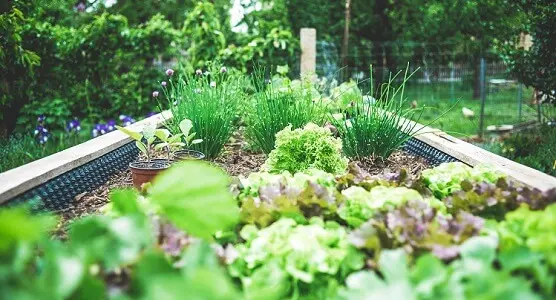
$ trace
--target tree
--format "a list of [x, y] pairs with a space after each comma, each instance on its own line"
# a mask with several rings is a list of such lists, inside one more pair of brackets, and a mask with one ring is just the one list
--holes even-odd
[[27, 90], [31, 83], [34, 70], [40, 63], [40, 57], [33, 51], [28, 49], [23, 46], [23, 33], [26, 20], [21, 10], [14, 6], [8, 11], [0, 14], [0, 102], [2, 115], [0, 121], [0, 136], [5, 136], [9, 134], [14, 130], [19, 112], [29, 100]]
[[533, 39], [533, 43], [530, 49], [526, 49], [518, 45], [516, 40], [506, 45], [503, 50], [503, 57], [509, 64], [514, 74], [525, 84], [533, 87], [539, 92], [544, 95], [544, 101], [554, 104], [556, 104], [556, 70], [556, 2], [549, 0], [512, 0], [513, 7], [526, 15], [526, 20], [517, 30], [530, 33]]

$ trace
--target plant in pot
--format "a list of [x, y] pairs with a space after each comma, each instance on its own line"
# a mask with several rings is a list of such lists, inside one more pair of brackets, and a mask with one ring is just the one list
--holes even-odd
[[187, 149], [179, 150], [174, 152], [174, 160], [178, 160], [178, 161], [191, 159], [198, 160], [205, 158], [205, 155], [201, 152], [194, 150], [190, 149], [191, 146], [203, 142], [203, 139], [194, 139], [196, 133], [191, 131], [193, 127], [192, 121], [188, 119], [185, 119], [180, 122], [179, 126], [181, 133], [175, 136], [183, 137], [183, 142], [184, 140], [183, 146]]
[[151, 181], [160, 172], [170, 167], [170, 161], [166, 159], [151, 159], [151, 148], [156, 139], [155, 133], [156, 131], [156, 124], [146, 124], [140, 132], [137, 132], [124, 127], [116, 126], [117, 129], [126, 134], [136, 141], [135, 143], [139, 150], [146, 156], [146, 160], [139, 160], [131, 162], [129, 166], [132, 174], [133, 185], [138, 189], [141, 189], [142, 185]]

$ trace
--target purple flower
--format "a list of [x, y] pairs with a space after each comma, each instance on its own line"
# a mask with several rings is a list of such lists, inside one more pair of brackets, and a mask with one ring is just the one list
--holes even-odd
[[116, 123], [116, 121], [114, 120], [109, 120], [105, 126], [105, 130], [108, 132], [110, 132], [116, 129], [115, 127]]
[[81, 129], [80, 123], [78, 119], [76, 118], [74, 118], [74, 119], [68, 122], [66, 126], [66, 130], [67, 132], [71, 132], [78, 133]]
[[128, 126], [136, 122], [131, 116], [124, 115], [120, 115], [119, 118], [122, 123], [124, 126]]
[[147, 119], [148, 118], [153, 116], [157, 114], [156, 112], [150, 112], [146, 114]]
[[49, 133], [47, 129], [42, 125], [37, 125], [34, 131], [34, 135], [37, 142], [42, 145], [43, 144], [47, 142], [50, 134]]
[[201, 69], [197, 69], [195, 73], [196, 73], [197, 76], [202, 76], [203, 74], [202, 70]]
[[165, 73], [166, 73], [167, 76], [172, 76], [174, 74], [174, 70], [172, 69], [167, 69]]
[[157, 91], [153, 91], [152, 94], [153, 97], [155, 98], [159, 96], [159, 92]]
[[38, 125], [35, 130], [34, 133], [35, 136], [48, 133], [48, 130], [43, 126], [42, 125]]
[[167, 82], [166, 81], [162, 81], [161, 84], [162, 87], [166, 87], [167, 86]]
[[227, 73], [227, 68], [226, 67], [222, 67], [220, 70], [221, 73]]
[[38, 122], [42, 124], [46, 119], [45, 115], [41, 114], [37, 119], [37, 123]]
[[81, 2], [78, 2], [80, 3], [76, 6], [76, 10], [79, 12], [84, 12], [86, 8], [86, 7], [85, 3]]
[[96, 124], [92, 130], [92, 136], [95, 137], [105, 134], [111, 130], [108, 129], [109, 125], [101, 123], [98, 124]]

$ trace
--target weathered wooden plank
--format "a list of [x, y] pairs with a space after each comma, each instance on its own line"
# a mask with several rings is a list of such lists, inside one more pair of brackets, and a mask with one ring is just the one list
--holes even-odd
[[[64, 173], [76, 168], [93, 160], [130, 142], [132, 140], [124, 134], [118, 131], [114, 131], [62, 151], [0, 174], [0, 204], [5, 202]], [[127, 127], [138, 131], [146, 123], [155, 123], [159, 126], [165, 120], [171, 118], [171, 113], [166, 111], [131, 125]]]

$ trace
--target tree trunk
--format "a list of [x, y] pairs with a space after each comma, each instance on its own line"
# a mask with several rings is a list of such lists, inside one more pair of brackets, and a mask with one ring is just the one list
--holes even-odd
[[[23, 107], [22, 103], [28, 103], [27, 99], [22, 100], [24, 101], [20, 102], [13, 103], [10, 107], [2, 108], [2, 122], [0, 122], [0, 137], [7, 137], [11, 135], [14, 131], [17, 124], [17, 120], [20, 112]], [[23, 97], [27, 98], [26, 96]]]
[[343, 79], [347, 80], [349, 72], [348, 65], [349, 34], [349, 30], [351, 15], [351, 0], [346, 0], [345, 5], [345, 23], [343, 40], [341, 52], [342, 62], [342, 67], [345, 68]]

